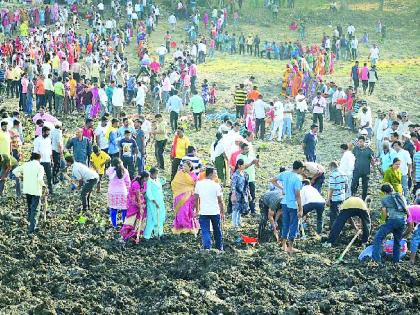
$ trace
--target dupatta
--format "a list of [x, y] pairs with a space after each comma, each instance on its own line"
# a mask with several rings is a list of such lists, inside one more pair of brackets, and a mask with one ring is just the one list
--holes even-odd
[[180, 209], [188, 200], [193, 194], [195, 185], [195, 181], [192, 175], [186, 173], [182, 171], [178, 171], [176, 175], [171, 183], [171, 187], [173, 192], [174, 197], [184, 194], [182, 198], [178, 201], [176, 205], [174, 205], [174, 211], [176, 215]]

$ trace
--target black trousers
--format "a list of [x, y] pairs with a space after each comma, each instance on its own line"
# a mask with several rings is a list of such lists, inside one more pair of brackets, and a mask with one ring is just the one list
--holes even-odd
[[239, 118], [244, 118], [244, 105], [236, 105], [236, 117]]
[[45, 101], [45, 105], [48, 106], [50, 112], [52, 112], [52, 111], [54, 107], [53, 101], [54, 97], [54, 92], [49, 90], [45, 90], [45, 96], [46, 100]]
[[47, 180], [47, 184], [50, 195], [51, 194], [53, 193], [52, 178], [53, 180], [52, 166], [50, 162], [41, 162], [40, 164], [43, 166]]
[[83, 211], [90, 209], [90, 196], [93, 189], [96, 185], [98, 182], [98, 178], [94, 178], [94, 179], [89, 180], [82, 186], [81, 193], [81, 198]]
[[376, 82], [370, 82], [368, 83], [369, 85], [369, 95], [371, 95], [373, 93], [375, 85]]
[[196, 131], [198, 131], [198, 129], [201, 129], [202, 123], [202, 113], [193, 113], [194, 121], [194, 123]]
[[245, 54], [245, 45], [243, 44], [239, 44], [239, 54]]
[[164, 169], [164, 160], [163, 155], [167, 141], [166, 139], [164, 140], [156, 141], [155, 144], [155, 156], [158, 166], [160, 169]]
[[265, 132], [265, 118], [256, 118], [256, 125], [255, 134], [258, 139], [258, 134], [260, 134], [260, 135], [259, 139], [264, 140]]
[[313, 124], [318, 124], [319, 128], [319, 132], [322, 133], [323, 131], [323, 114], [321, 113], [313, 113]]
[[250, 197], [249, 204], [250, 211], [253, 215], [254, 214], [256, 213], [255, 204], [255, 199], [256, 187], [255, 182], [249, 182], [249, 187], [250, 193], [251, 199]]
[[173, 158], [172, 163], [171, 177], [171, 181], [172, 181], [178, 171], [181, 160], [182, 159], [177, 158]]
[[361, 174], [356, 171], [354, 171], [351, 185], [351, 193], [354, 197], [355, 196], [358, 190], [359, 184], [359, 180], [362, 179], [362, 199], [365, 200], [367, 196], [368, 191], [369, 175], [370, 174]]
[[362, 243], [366, 243], [369, 238], [371, 221], [368, 212], [361, 209], [352, 208], [354, 209], [350, 209], [342, 210], [337, 217], [333, 225], [328, 238], [328, 243], [334, 244], [340, 235], [343, 229], [345, 224], [350, 218], [355, 217], [360, 217], [362, 224], [362, 232], [363, 230], [362, 239]]
[[40, 200], [40, 196], [38, 196], [27, 194], [26, 197], [28, 213], [27, 215], [27, 219], [29, 222], [29, 231], [28, 229], [29, 234], [33, 234], [35, 230], [38, 222], [39, 214], [39, 208], [38, 208]]
[[363, 92], [365, 93], [368, 87], [368, 80], [362, 80], [362, 84]]
[[309, 203], [303, 206], [303, 215], [305, 216], [309, 213], [313, 211], [315, 211], [317, 215], [317, 233], [320, 234], [322, 233], [323, 225], [323, 214], [325, 206], [325, 203], [317, 203], [311, 202], [313, 203]]
[[122, 156], [122, 160], [124, 167], [128, 170], [130, 178], [131, 179], [135, 178], [134, 177], [135, 169], [134, 161], [133, 157]]
[[177, 130], [178, 126], [178, 120], [179, 114], [177, 112], [173, 111], [171, 111], [170, 114], [170, 125], [173, 132], [175, 132]]
[[16, 98], [19, 98], [20, 90], [20, 81], [18, 80], [13, 80], [11, 84], [12, 84], [11, 89], [12, 87], [12, 94], [11, 92], [12, 98], [14, 94]]
[[53, 164], [52, 175], [53, 179], [53, 183], [57, 183], [58, 182], [58, 178], [57, 177], [60, 170], [60, 166], [61, 162], [60, 155], [59, 153], [53, 150], [52, 152]]

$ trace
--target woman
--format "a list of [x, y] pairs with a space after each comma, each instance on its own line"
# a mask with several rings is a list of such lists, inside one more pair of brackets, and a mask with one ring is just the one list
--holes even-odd
[[117, 220], [118, 211], [121, 211], [122, 222], [124, 222], [126, 217], [127, 209], [127, 200], [128, 192], [130, 185], [130, 179], [128, 171], [123, 167], [122, 161], [118, 158], [114, 158], [111, 163], [111, 167], [107, 169], [106, 174], [109, 178], [108, 195], [108, 205], [110, 213], [110, 220], [113, 227], [116, 228], [118, 227]]
[[211, 148], [211, 159], [214, 164], [217, 171], [218, 178], [220, 179], [224, 186], [226, 185], [226, 181], [227, 175], [226, 177], [227, 167], [227, 156], [226, 156], [224, 147], [222, 139], [223, 135], [219, 132], [217, 133], [216, 134], [216, 139], [212, 145]]
[[387, 235], [391, 233], [393, 234], [393, 262], [396, 263], [400, 261], [400, 242], [406, 227], [407, 207], [404, 197], [399, 193], [395, 193], [390, 183], [386, 183], [382, 185], [381, 190], [385, 195], [381, 201], [382, 205], [382, 215], [385, 219], [385, 223], [379, 227], [373, 241], [373, 251], [372, 258], [377, 262], [381, 262], [382, 244]]
[[146, 216], [147, 212], [145, 195], [147, 187], [147, 182], [149, 178], [149, 172], [143, 172], [132, 181], [129, 191], [128, 200], [128, 206], [127, 215], [120, 233], [123, 239], [125, 240], [136, 237], [136, 243], [138, 243], [140, 238], [143, 234], [145, 226], [146, 220]]
[[245, 171], [245, 165], [244, 160], [238, 158], [235, 168], [234, 172], [232, 176], [231, 189], [232, 215], [232, 224], [234, 228], [240, 227], [241, 213], [246, 213], [248, 210], [248, 204], [249, 188], [248, 175]]
[[144, 239], [151, 239], [152, 234], [158, 237], [163, 236], [163, 227], [165, 220], [166, 216], [166, 212], [165, 208], [163, 190], [162, 186], [164, 183], [164, 179], [162, 183], [158, 175], [158, 171], [154, 166], [150, 170], [150, 176], [147, 182], [146, 197], [147, 213], [146, 222], [146, 226], [144, 232]]
[[392, 165], [388, 167], [388, 168], [384, 173], [383, 183], [389, 183], [393, 188], [395, 192], [401, 193], [403, 192], [402, 183], [402, 173], [400, 168], [401, 162], [399, 158], [394, 158]]
[[198, 178], [193, 171], [193, 165], [191, 161], [188, 160], [183, 163], [182, 168], [176, 175], [171, 183], [174, 199], [173, 206], [174, 208], [175, 218], [173, 222], [173, 229], [174, 234], [187, 233], [192, 233], [196, 235], [198, 231], [198, 223], [194, 213], [194, 192], [195, 184]]

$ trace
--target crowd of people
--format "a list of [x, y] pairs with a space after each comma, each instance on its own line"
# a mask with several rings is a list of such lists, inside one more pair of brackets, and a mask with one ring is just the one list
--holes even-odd
[[[112, 1], [110, 15], [101, 1], [80, 12], [76, 1], [70, 5], [37, 6], [15, 10], [1, 9], [2, 32], [5, 36], [1, 43], [0, 83], [4, 97], [17, 104], [14, 112], [1, 109], [0, 151], [0, 195], [4, 195], [6, 180], [14, 181], [17, 197], [25, 193], [28, 211], [29, 234], [32, 238], [38, 227], [39, 206], [44, 196], [54, 195], [59, 185], [80, 193], [80, 213], [89, 214], [96, 210], [90, 203], [91, 194], [99, 193], [106, 182], [110, 227], [126, 241], [163, 237], [167, 219], [166, 186], [173, 192], [173, 233], [201, 233], [204, 250], [212, 247], [212, 229], [216, 248], [223, 250], [222, 223], [227, 212], [231, 215], [233, 229], [240, 231], [242, 216], [257, 214], [257, 183], [257, 174], [261, 161], [254, 142], [280, 141], [305, 132], [302, 142], [304, 161], [294, 161], [290, 170], [284, 168], [271, 180], [269, 190], [259, 198], [260, 220], [272, 230], [275, 238], [288, 253], [296, 252], [295, 240], [306, 232], [310, 212], [316, 212], [316, 238], [321, 239], [325, 207], [329, 207], [329, 234], [324, 246], [335, 244], [348, 219], [359, 230], [355, 217], [361, 220], [362, 244], [368, 244], [371, 231], [369, 184], [375, 167], [383, 175], [382, 222], [373, 240], [373, 259], [380, 262], [383, 239], [390, 233], [394, 234], [393, 257], [395, 263], [400, 260], [400, 241], [411, 234], [411, 260], [413, 264], [420, 239], [420, 229], [413, 226], [420, 223], [420, 156], [419, 125], [409, 122], [408, 113], [391, 109], [387, 112], [379, 111], [374, 121], [370, 107], [364, 96], [373, 93], [378, 77], [376, 67], [380, 50], [374, 45], [370, 51], [370, 66], [359, 67], [357, 49], [343, 43], [356, 41], [354, 25], [349, 24], [346, 36], [338, 26], [331, 41], [326, 34], [321, 45], [305, 49], [289, 44], [285, 55], [264, 47], [265, 55], [290, 60], [283, 74], [281, 94], [270, 100], [261, 93], [253, 76], [235, 87], [232, 103], [235, 107], [236, 118], [223, 118], [209, 150], [211, 163], [204, 163], [188, 136], [189, 128], [184, 128], [185, 111], [191, 113], [196, 133], [204, 127], [203, 114], [216, 103], [217, 93], [216, 84], [203, 79], [199, 93], [197, 64], [206, 61], [208, 39], [210, 48], [225, 50], [224, 41], [217, 46], [217, 37], [228, 35], [228, 51], [232, 51], [232, 41], [227, 32], [227, 9], [203, 18], [204, 32], [210, 31], [210, 39], [203, 38], [197, 43], [190, 33], [199, 31], [199, 12], [195, 5], [180, 3], [168, 20], [171, 29], [177, 27], [176, 19], [190, 18], [189, 40], [179, 46], [167, 31], [164, 44], [151, 53], [149, 38], [159, 23], [160, 10], [155, 3], [143, 0], [138, 3], [126, 2], [126, 13], [122, 14], [120, 1]], [[340, 162], [331, 161], [328, 166], [320, 164], [316, 149], [326, 120], [349, 129], [349, 134], [358, 133], [357, 138], [340, 146], [343, 152]], [[355, 63], [350, 72], [353, 85], [344, 88], [324, 78], [333, 71], [335, 58], [347, 59], [348, 47]], [[241, 34], [238, 40], [239, 53], [260, 51], [254, 36], [250, 45]], [[165, 154], [168, 141], [170, 145], [171, 172], [168, 186], [165, 179]], [[134, 73], [129, 65], [126, 51], [135, 46], [138, 65]], [[22, 145], [26, 142], [32, 143], [30, 161], [24, 163]], [[73, 114], [83, 115], [85, 122], [83, 126], [74, 126], [70, 119]], [[154, 151], [156, 166], [147, 168], [148, 151]], [[88, 31], [83, 35], [79, 32], [83, 24], [81, 16], [86, 18]], [[312, 114], [310, 131], [306, 132], [306, 113]], [[360, 179], [362, 183], [361, 198], [357, 197]]]

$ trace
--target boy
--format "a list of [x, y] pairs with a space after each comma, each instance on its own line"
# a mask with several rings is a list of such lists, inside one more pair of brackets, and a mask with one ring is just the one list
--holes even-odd
[[101, 180], [105, 172], [105, 167], [107, 163], [111, 160], [110, 156], [105, 152], [100, 149], [96, 144], [94, 147], [93, 145], [93, 152], [90, 157], [90, 161], [93, 168], [95, 169], [99, 176], [99, 179], [97, 185], [97, 192], [99, 193], [101, 189]]

